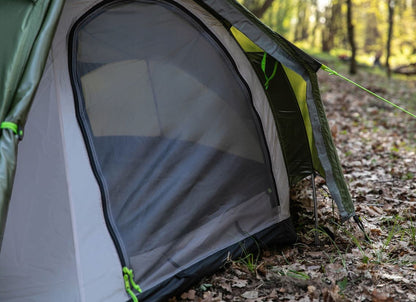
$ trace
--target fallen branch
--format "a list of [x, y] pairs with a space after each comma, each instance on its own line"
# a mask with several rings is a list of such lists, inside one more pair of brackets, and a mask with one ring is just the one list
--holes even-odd
[[400, 66], [394, 69], [393, 72], [397, 74], [401, 74], [409, 76], [412, 75], [416, 75], [416, 63], [410, 63], [412, 64], [404, 65]]

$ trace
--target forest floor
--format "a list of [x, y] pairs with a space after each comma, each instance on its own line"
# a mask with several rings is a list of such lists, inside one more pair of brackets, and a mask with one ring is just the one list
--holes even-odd
[[[249, 253], [244, 259], [225, 262], [222, 270], [212, 276], [205, 278], [193, 288], [170, 301], [188, 302], [193, 301], [207, 302], [216, 301], [326, 301], [368, 301], [379, 302], [402, 301], [416, 301], [416, 120], [369, 95], [339, 78], [319, 71], [322, 95], [333, 137], [356, 208], [356, 212], [361, 218], [370, 241], [366, 241], [362, 232], [353, 220], [341, 224], [337, 211], [322, 178], [316, 177], [315, 182], [318, 190], [319, 246], [315, 245], [315, 229], [313, 215], [313, 204], [310, 179], [306, 179], [292, 189], [293, 217], [299, 239], [295, 245], [276, 250], [266, 250], [258, 257]], [[362, 71], [354, 79], [375, 92], [414, 111], [416, 96], [416, 80], [388, 80], [381, 76]]]

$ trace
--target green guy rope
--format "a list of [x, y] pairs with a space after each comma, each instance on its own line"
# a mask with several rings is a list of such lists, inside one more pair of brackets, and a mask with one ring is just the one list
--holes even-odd
[[129, 295], [132, 298], [133, 302], [138, 302], [138, 300], [136, 296], [131, 288], [132, 287], [139, 293], [143, 292], [139, 285], [136, 284], [134, 280], [134, 278], [133, 271], [130, 269], [126, 267], [123, 267], [123, 277], [125, 285], [125, 289], [126, 291]]
[[10, 122], [5, 121], [0, 124], [0, 129], [9, 129], [13, 131], [14, 133], [20, 137], [23, 136], [23, 131], [19, 129], [18, 125], [16, 123]]
[[361, 85], [344, 76], [333, 70], [327, 66], [322, 64], [321, 69], [322, 69], [327, 72], [331, 75], [335, 75], [343, 79], [356, 86], [370, 94], [381, 100], [398, 109], [402, 111], [415, 118], [416, 118], [416, 115], [401, 107], [384, 98], [373, 92], [367, 89]]

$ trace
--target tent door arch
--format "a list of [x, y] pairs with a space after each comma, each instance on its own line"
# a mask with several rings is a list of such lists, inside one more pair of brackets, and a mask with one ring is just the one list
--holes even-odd
[[76, 100], [78, 117], [95, 174], [100, 185], [107, 222], [124, 264], [133, 268], [144, 291], [212, 254], [276, 222], [279, 201], [262, 127], [253, 105], [252, 95], [229, 53], [207, 26], [182, 6], [173, 1], [138, 0], [106, 2], [84, 15], [73, 27], [70, 40], [70, 69]]

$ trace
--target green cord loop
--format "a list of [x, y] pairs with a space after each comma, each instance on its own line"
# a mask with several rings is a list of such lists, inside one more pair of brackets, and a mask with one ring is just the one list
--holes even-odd
[[133, 301], [134, 302], [138, 302], [138, 300], [136, 296], [131, 289], [129, 280], [129, 276], [125, 274], [123, 276], [125, 285], [125, 289], [126, 291], [132, 299]]
[[361, 85], [344, 76], [340, 74], [336, 71], [332, 69], [327, 66], [322, 64], [321, 69], [322, 69], [330, 74], [328, 75], [335, 75], [341, 78], [354, 85], [370, 94], [379, 99], [400, 110], [415, 118], [416, 118], [416, 115], [401, 107], [384, 98], [377, 94], [367, 89]]
[[267, 75], [266, 70], [267, 53], [265, 52], [263, 56], [263, 58], [261, 64], [261, 68], [264, 74], [266, 81], [264, 84], [266, 91], [269, 87], [269, 84], [271, 80], [275, 77], [277, 70], [278, 64], [276, 61], [275, 63], [273, 71], [270, 77]]
[[138, 300], [136, 296], [131, 288], [132, 287], [139, 293], [143, 292], [139, 285], [135, 283], [134, 278], [133, 270], [130, 269], [126, 267], [123, 267], [123, 276], [125, 287], [126, 292], [127, 292], [134, 302], [138, 302]]
[[20, 141], [23, 136], [23, 130], [21, 130], [18, 124], [11, 122], [9, 122], [5, 121], [0, 124], [0, 129], [7, 129], [12, 130], [17, 136], [18, 134]]

